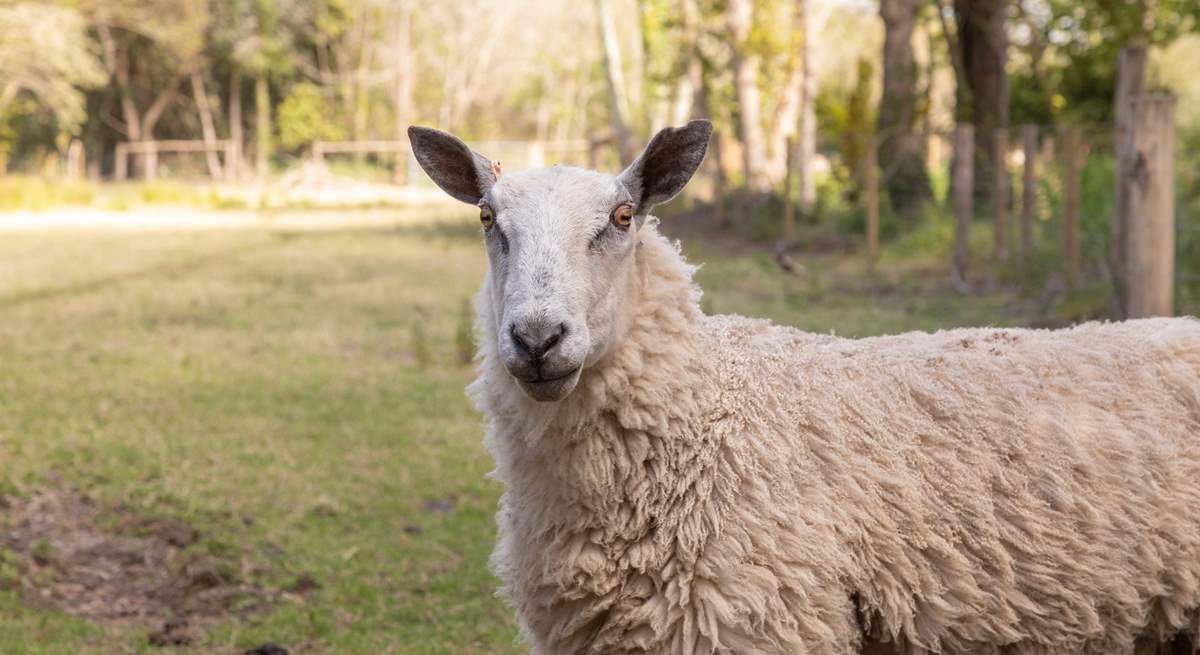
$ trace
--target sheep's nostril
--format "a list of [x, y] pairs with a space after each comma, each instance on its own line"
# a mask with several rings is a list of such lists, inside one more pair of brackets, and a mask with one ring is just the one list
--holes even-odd
[[517, 328], [516, 324], [510, 325], [510, 335], [517, 350], [521, 353], [532, 358], [536, 358], [532, 353], [530, 347], [522, 338]]
[[539, 361], [560, 342], [567, 330], [564, 323], [553, 325], [538, 321], [521, 325], [513, 324], [510, 330], [510, 334], [517, 351], [535, 362]]
[[560, 324], [558, 327], [558, 331], [550, 335], [541, 346], [541, 349], [543, 353], [547, 352], [559, 343], [566, 330], [565, 324]]

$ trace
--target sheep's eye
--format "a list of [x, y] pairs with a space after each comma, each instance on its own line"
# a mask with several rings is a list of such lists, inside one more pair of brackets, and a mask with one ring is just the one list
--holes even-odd
[[495, 216], [493, 211], [490, 207], [484, 206], [480, 206], [480, 221], [485, 231], [491, 229], [495, 223]]
[[624, 230], [629, 228], [632, 222], [633, 214], [633, 208], [627, 204], [622, 204], [613, 210], [610, 218], [611, 222], [619, 228]]

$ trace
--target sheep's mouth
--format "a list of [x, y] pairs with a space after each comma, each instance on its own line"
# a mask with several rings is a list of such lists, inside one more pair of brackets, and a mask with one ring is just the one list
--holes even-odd
[[524, 392], [533, 399], [539, 401], [557, 401], [567, 396], [574, 388], [582, 368], [580, 365], [563, 374], [550, 377], [544, 377], [540, 376], [532, 379], [516, 378]]
[[538, 376], [539, 378], [530, 382], [534, 383], [545, 383], [556, 382], [572, 376], [578, 371], [580, 367], [576, 367], [561, 375], [547, 378]]
[[540, 375], [534, 378], [526, 378], [518, 377], [517, 379], [524, 384], [535, 385], [556, 383], [575, 375], [582, 367], [576, 367], [562, 374], [551, 377], [544, 377]]

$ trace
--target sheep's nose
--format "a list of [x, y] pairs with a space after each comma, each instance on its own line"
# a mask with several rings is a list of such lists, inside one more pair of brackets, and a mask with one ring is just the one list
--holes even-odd
[[514, 323], [510, 329], [510, 334], [517, 351], [535, 363], [539, 362], [559, 343], [566, 332], [566, 324], [539, 320]]

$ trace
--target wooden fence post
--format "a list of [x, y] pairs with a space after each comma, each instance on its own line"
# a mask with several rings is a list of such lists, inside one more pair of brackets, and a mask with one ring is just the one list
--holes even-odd
[[1032, 229], [1037, 200], [1036, 163], [1038, 152], [1038, 128], [1034, 125], [1025, 125], [1023, 129], [1023, 150], [1024, 156], [1022, 186], [1022, 206], [1020, 222], [1020, 264], [1022, 277], [1028, 277], [1032, 255], [1033, 245]]
[[142, 142], [146, 148], [143, 155], [144, 167], [142, 172], [144, 179], [152, 181], [157, 178], [158, 166], [158, 154], [157, 143], [153, 141], [146, 141]]
[[226, 141], [224, 149], [224, 156], [225, 164], [224, 171], [226, 180], [232, 182], [236, 182], [239, 174], [238, 169], [238, 163], [237, 146], [235, 141], [231, 139]]
[[405, 165], [407, 161], [407, 149], [401, 148], [396, 150], [394, 157], [393, 168], [393, 184], [399, 186], [404, 184], [406, 179]]
[[126, 143], [117, 143], [114, 149], [114, 177], [116, 181], [125, 181], [128, 176], [128, 147]]
[[1008, 258], [1008, 213], [1010, 197], [1010, 183], [1007, 165], [1008, 157], [1008, 129], [1003, 127], [995, 130], [993, 143], [994, 163], [993, 200], [995, 251], [995, 257], [998, 262], [1005, 262]]
[[878, 137], [874, 134], [870, 134], [867, 138], [864, 162], [865, 169], [864, 173], [866, 192], [866, 232], [868, 261], [870, 266], [874, 266], [880, 254], [880, 198], [878, 160]]
[[72, 139], [69, 144], [67, 152], [65, 171], [65, 176], [69, 179], [80, 179], [85, 175], [86, 161], [86, 153], [82, 142], [77, 139]]
[[1081, 135], [1079, 126], [1065, 126], [1062, 142], [1063, 193], [1063, 237], [1064, 257], [1067, 267], [1067, 280], [1069, 289], [1075, 290], [1079, 287], [1081, 263], [1080, 229]]
[[1175, 216], [1174, 205], [1175, 97], [1164, 94], [1137, 96], [1129, 102], [1131, 133], [1126, 154], [1132, 160], [1120, 179], [1129, 212], [1125, 223], [1126, 283], [1129, 317], [1166, 316], [1174, 313]]
[[955, 131], [955, 142], [953, 176], [952, 182], [955, 214], [956, 218], [955, 243], [952, 278], [955, 285], [961, 292], [969, 288], [967, 281], [967, 271], [969, 263], [969, 237], [970, 225], [973, 213], [974, 143], [974, 126], [969, 124], [958, 124]]
[[1116, 292], [1122, 313], [1128, 316], [1128, 294], [1124, 287], [1127, 259], [1125, 234], [1130, 212], [1129, 200], [1123, 180], [1130, 178], [1133, 174], [1131, 169], [1135, 160], [1127, 154], [1132, 146], [1131, 141], [1133, 129], [1130, 102], [1134, 97], [1142, 95], [1145, 85], [1146, 49], [1142, 47], [1127, 47], [1120, 50], [1114, 109], [1115, 122], [1114, 153], [1116, 162], [1115, 199], [1112, 220], [1112, 246], [1110, 257], [1116, 283]]
[[784, 201], [783, 224], [783, 240], [786, 245], [794, 242], [796, 237], [796, 210], [793, 189], [795, 174], [795, 137], [788, 137], [786, 144], [786, 157], [785, 176], [783, 182], [783, 197]]

